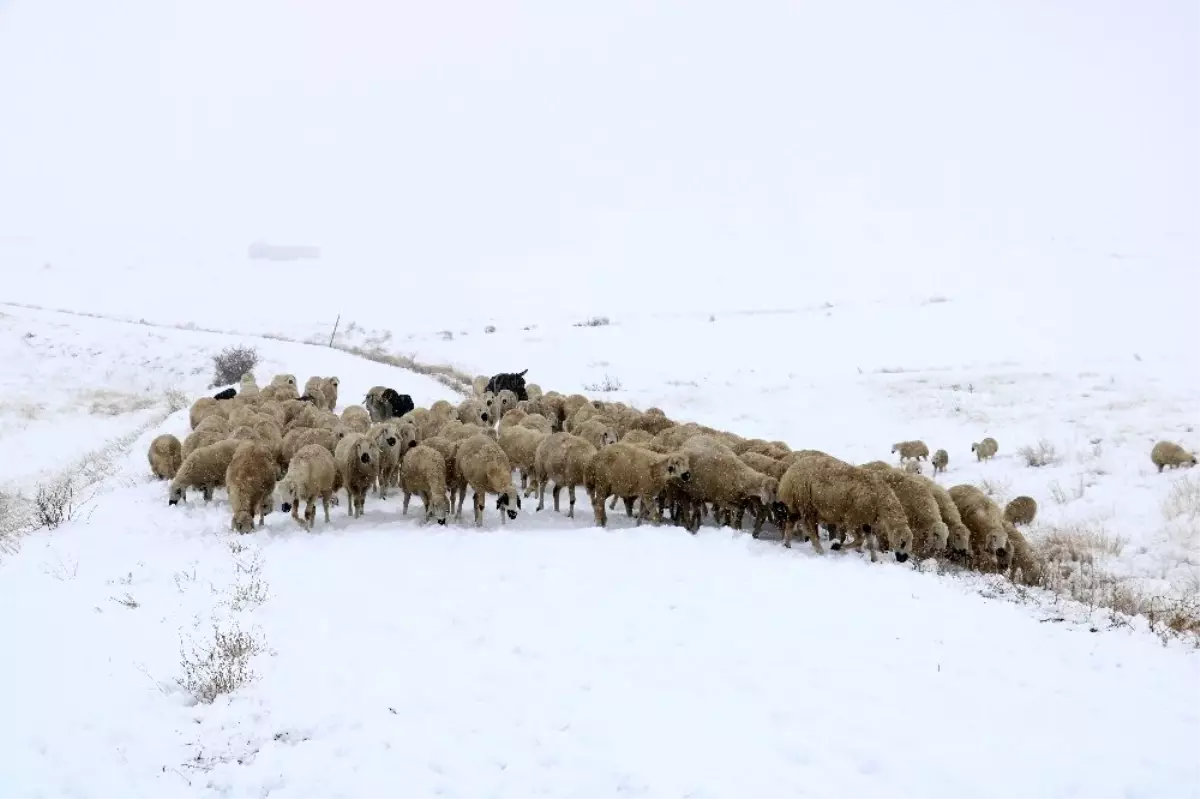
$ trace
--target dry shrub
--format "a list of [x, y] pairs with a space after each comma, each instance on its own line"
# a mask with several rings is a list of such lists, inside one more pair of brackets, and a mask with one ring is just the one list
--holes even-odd
[[575, 327], [593, 327], [606, 326], [610, 325], [610, 321], [608, 317], [604, 316], [596, 316], [574, 324]]
[[1018, 453], [1024, 460], [1028, 467], [1039, 468], [1058, 463], [1059, 457], [1053, 444], [1048, 439], [1040, 439], [1035, 446], [1026, 446], [1019, 449]]
[[998, 504], [1002, 506], [1008, 501], [1011, 490], [1011, 483], [1006, 480], [1000, 480], [984, 478], [978, 484], [981, 491], [987, 496], [992, 499]]
[[199, 703], [211, 704], [218, 696], [231, 693], [241, 686], [258, 678], [249, 665], [250, 659], [264, 650], [264, 643], [234, 623], [230, 629], [224, 630], [214, 623], [212, 645], [197, 645], [193, 640], [189, 652], [181, 639], [181, 666], [185, 675], [176, 682]]
[[68, 477], [62, 477], [51, 482], [38, 485], [33, 506], [34, 523], [40, 528], [54, 529], [72, 518], [77, 508], [75, 501], [75, 492], [73, 483]]
[[1093, 564], [1099, 556], [1119, 557], [1127, 541], [1119, 536], [1111, 535], [1103, 525], [1095, 522], [1075, 522], [1047, 528], [1047, 532], [1039, 538], [1035, 548], [1045, 562], [1077, 563]]
[[618, 378], [605, 374], [604, 378], [598, 382], [584, 385], [584, 389], [591, 392], [595, 392], [604, 393], [620, 391], [623, 386]]
[[1185, 477], [1177, 480], [1172, 483], [1167, 496], [1163, 501], [1161, 507], [1164, 516], [1168, 521], [1183, 517], [1194, 519], [1200, 516], [1200, 481]]
[[228, 347], [212, 357], [214, 365], [213, 387], [235, 384], [258, 364], [259, 357], [255, 348], [243, 346]]
[[169, 413], [174, 413], [178, 411], [189, 407], [191, 404], [187, 394], [179, 389], [172, 388], [164, 391], [164, 401]]
[[1087, 486], [1081, 475], [1077, 485], [1068, 490], [1063, 488], [1058, 481], [1052, 481], [1048, 486], [1048, 491], [1052, 499], [1058, 504], [1062, 505], [1080, 499], [1085, 495]]

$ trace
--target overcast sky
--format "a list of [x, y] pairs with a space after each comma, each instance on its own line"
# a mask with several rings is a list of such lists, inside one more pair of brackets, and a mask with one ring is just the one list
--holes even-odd
[[600, 2], [285, 0], [0, 0], [0, 240], [105, 263], [173, 258], [243, 258], [251, 240], [320, 245], [332, 260], [365, 268], [454, 270], [464, 276], [597, 268], [622, 280], [704, 279], [733, 270], [769, 282], [800, 274], [812, 285], [847, 276], [893, 284], [903, 269], [950, 287], [1033, 251], [1052, 267], [1060, 252], [1082, 259], [1133, 256], [1166, 269], [1194, 268], [1200, 255], [1200, 15], [1194, 0], [916, 0]]

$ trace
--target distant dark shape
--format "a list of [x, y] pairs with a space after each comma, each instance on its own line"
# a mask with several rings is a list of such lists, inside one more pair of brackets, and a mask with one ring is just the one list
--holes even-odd
[[226, 400], [231, 399], [237, 396], [237, 390], [231, 387], [223, 390], [214, 395], [214, 399], [219, 400]]
[[502, 373], [494, 375], [487, 384], [485, 391], [496, 393], [505, 389], [513, 391], [519, 400], [528, 400], [524, 375], [529, 371], [527, 369], [519, 373]]
[[390, 406], [392, 418], [398, 418], [411, 411], [416, 407], [410, 395], [405, 394], [401, 394], [390, 388], [386, 388], [382, 394], [382, 399]]

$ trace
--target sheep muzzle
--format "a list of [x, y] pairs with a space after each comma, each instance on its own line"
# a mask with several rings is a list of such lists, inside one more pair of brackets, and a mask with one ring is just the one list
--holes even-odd
[[896, 561], [900, 563], [905, 563], [909, 558], [909, 554], [906, 552], [897, 551], [895, 554]]
[[287, 502], [283, 502], [281, 506], [281, 511], [285, 513], [289, 512], [291, 509], [291, 503]]
[[364, 452], [360, 455], [360, 459], [361, 463], [365, 464], [370, 463], [370, 455]]

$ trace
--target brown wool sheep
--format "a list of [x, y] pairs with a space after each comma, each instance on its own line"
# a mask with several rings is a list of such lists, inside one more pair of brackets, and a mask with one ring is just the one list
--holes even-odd
[[[308, 444], [299, 448], [290, 460], [287, 473], [279, 485], [283, 499], [280, 510], [285, 513], [290, 511], [294, 520], [310, 531], [314, 528], [316, 513], [316, 499], [320, 496], [326, 525], [331, 521], [329, 509], [334, 497], [337, 470], [333, 455], [325, 447], [318, 444]], [[298, 518], [301, 501], [306, 503], [303, 522]]]
[[183, 459], [181, 442], [172, 434], [162, 434], [153, 439], [148, 449], [148, 458], [151, 471], [156, 479], [173, 479], [181, 466]]
[[1009, 563], [1009, 553], [1003, 516], [998, 506], [980, 490], [974, 486], [964, 484], [949, 488], [949, 494], [958, 509], [963, 522], [971, 533], [971, 545], [974, 566], [981, 570], [1007, 570]]
[[539, 411], [551, 422], [554, 433], [560, 431], [566, 418], [565, 398], [555, 392], [547, 392], [537, 403]]
[[196, 449], [184, 458], [170, 485], [168, 495], [168, 505], [175, 505], [181, 500], [186, 500], [186, 488], [201, 489], [205, 502], [212, 499], [214, 489], [225, 485], [226, 471], [238, 446], [243, 442], [235, 440], [222, 440]]
[[973, 443], [971, 449], [977, 456], [977, 461], [982, 461], [994, 457], [998, 450], [998, 444], [994, 438], [988, 437], [979, 442]]
[[928, 458], [929, 454], [929, 450], [926, 444], [919, 440], [899, 442], [893, 445], [891, 452], [893, 454], [899, 453], [901, 461], [912, 459]]
[[463, 424], [478, 427], [490, 427], [495, 420], [482, 401], [475, 399], [466, 399], [457, 408], [459, 422]]
[[1151, 459], [1160, 474], [1165, 467], [1178, 468], [1183, 468], [1197, 465], [1197, 457], [1190, 453], [1181, 446], [1173, 442], [1167, 441], [1159, 441], [1153, 447], [1151, 453]]
[[181, 457], [185, 460], [198, 448], [219, 442], [227, 438], [228, 432], [223, 432], [215, 430], [207, 430], [203, 431], [194, 431], [186, 436], [182, 444]]
[[528, 415], [526, 411], [520, 408], [514, 408], [504, 414], [498, 425], [500, 429], [511, 426], [517, 426]]
[[525, 387], [527, 397], [531, 400], [535, 401], [540, 399], [544, 393], [540, 385], [533, 383], [527, 383]]
[[425, 521], [436, 520], [439, 525], [445, 525], [449, 509], [447, 494], [445, 458], [439, 451], [431, 447], [419, 444], [405, 453], [400, 469], [400, 485], [403, 492], [403, 513], [407, 514], [410, 499], [413, 494], [420, 495], [425, 509]]
[[338, 403], [338, 394], [340, 383], [340, 379], [336, 376], [325, 377], [324, 387], [324, 391], [329, 407], [325, 410], [334, 411]]
[[920, 477], [924, 484], [937, 504], [942, 521], [948, 529], [947, 549], [952, 553], [969, 557], [972, 553], [970, 544], [971, 534], [969, 530], [963, 523], [957, 507], [946, 489], [928, 477]]
[[246, 398], [257, 397], [260, 391], [254, 376], [252, 372], [247, 372], [240, 377], [238, 398]]
[[1010, 578], [1025, 585], [1038, 585], [1043, 577], [1044, 572], [1041, 560], [1034, 551], [1023, 534], [1014, 525], [1006, 524], [1006, 532], [1011, 553], [1011, 565], [1009, 573]]
[[456, 474], [458, 478], [459, 505], [455, 515], [460, 515], [467, 486], [472, 487], [475, 525], [480, 528], [483, 523], [485, 502], [487, 493], [497, 494], [496, 507], [500, 513], [501, 523], [505, 524], [505, 516], [516, 520], [521, 504], [520, 494], [512, 483], [512, 469], [506, 455], [495, 441], [485, 435], [476, 435], [461, 442], [456, 453]]
[[448, 400], [440, 399], [433, 402], [429, 409], [429, 414], [435, 418], [443, 422], [457, 418], [457, 410]]
[[617, 443], [618, 437], [614, 428], [601, 418], [591, 418], [575, 427], [571, 432], [587, 440], [598, 449]]
[[320, 385], [316, 385], [306, 389], [304, 394], [312, 400], [311, 404], [319, 410], [332, 410], [333, 405], [329, 399], [323, 383]]
[[237, 447], [227, 469], [225, 481], [228, 491], [232, 513], [231, 530], [241, 533], [248, 533], [254, 529], [256, 515], [260, 527], [265, 521], [265, 514], [271, 510], [272, 498], [276, 483], [277, 469], [275, 456], [268, 446], [254, 441], [244, 441]]
[[445, 463], [445, 483], [449, 496], [450, 508], [454, 507], [457, 494], [456, 454], [460, 442], [448, 440], [439, 436], [434, 436], [422, 441], [420, 446], [427, 446], [436, 450], [442, 455]]
[[938, 449], [933, 455], [930, 461], [933, 467], [935, 476], [939, 472], [945, 472], [948, 464], [948, 452], [944, 449]]
[[586, 484], [588, 470], [597, 450], [589, 441], [565, 432], [548, 434], [542, 438], [535, 452], [534, 481], [537, 486], [539, 502], [536, 511], [544, 509], [544, 497], [547, 481], [555, 483], [552, 493], [555, 512], [560, 512], [560, 493], [564, 486], [568, 488], [569, 508], [567, 518], [574, 518], [574, 508], [576, 501], [576, 486]]
[[939, 506], [921, 478], [896, 469], [886, 463], [877, 461], [872, 463], [864, 464], [862, 468], [875, 470], [882, 476], [903, 508], [907, 522], [914, 535], [914, 553], [921, 557], [926, 557], [945, 550], [949, 537], [949, 527], [942, 519]]
[[610, 495], [639, 499], [641, 504], [636, 524], [640, 525], [648, 513], [652, 513], [654, 522], [661, 522], [661, 513], [658, 508], [657, 498], [665, 492], [669, 481], [679, 480], [685, 483], [691, 479], [689, 455], [682, 452], [660, 454], [636, 445], [617, 443], [598, 450], [588, 469], [585, 486], [590, 495], [597, 525], [603, 527], [607, 525], [607, 514], [604, 504]]
[[473, 379], [472, 384], [473, 395], [476, 397], [482, 397], [490, 380], [488, 376], [479, 375]]
[[580, 394], [572, 394], [565, 397], [562, 404], [563, 410], [563, 418], [564, 422], [572, 417], [579, 409], [585, 405], [590, 404], [588, 398]]
[[548, 435], [554, 432], [553, 425], [551, 421], [546, 417], [540, 414], [534, 413], [529, 413], [519, 422], [519, 426], [524, 427], [538, 431]]
[[230, 432], [226, 438], [232, 440], [261, 442], [262, 438], [258, 431], [249, 425], [241, 425]]
[[[379, 459], [375, 486], [377, 494], [381, 499], [386, 499], [388, 488], [396, 484], [399, 474], [400, 460], [407, 447], [402, 443], [398, 424], [390, 422], [375, 423], [369, 430], [368, 435], [379, 450]], [[408, 431], [416, 431], [411, 425], [404, 425]], [[410, 438], [415, 432], [408, 432]]]
[[524, 496], [529, 497], [536, 489], [536, 475], [534, 484], [529, 485], [529, 476], [534, 473], [536, 450], [546, 435], [541, 432], [516, 425], [500, 428], [498, 435], [497, 442], [508, 458], [511, 466], [519, 472], [521, 481], [520, 486]]
[[298, 451], [305, 446], [316, 444], [321, 446], [328, 450], [331, 455], [334, 453], [338, 439], [333, 432], [322, 428], [299, 428], [290, 432], [283, 438], [281, 446], [281, 455], [289, 464]]
[[354, 519], [363, 516], [367, 492], [377, 479], [380, 456], [378, 449], [368, 436], [360, 433], [349, 433], [336, 445], [335, 456], [342, 484], [348, 495], [348, 512]]
[[782, 479], [783, 475], [791, 465], [789, 462], [783, 462], [755, 452], [744, 452], [739, 457], [744, 463], [759, 472], [773, 477], [777, 480]]
[[280, 384], [272, 384], [260, 390], [259, 396], [261, 401], [284, 401], [299, 398], [299, 393], [294, 385]]
[[882, 531], [898, 563], [907, 561], [912, 545], [912, 533], [902, 506], [881, 475], [873, 471], [852, 466], [828, 457], [814, 455], [797, 458], [779, 483], [779, 500], [788, 510], [788, 520], [784, 526], [784, 545], [789, 548], [794, 524], [800, 524], [802, 534], [811, 540], [817, 553], [823, 554], [817, 527], [818, 523], [837, 526], [855, 536], [848, 548], [859, 548], [865, 539], [874, 562], [876, 536]]
[[341, 422], [345, 427], [347, 431], [363, 434], [366, 434], [372, 423], [372, 418], [365, 407], [358, 405], [350, 405], [345, 408], [341, 415]]
[[211, 415], [216, 415], [225, 419], [228, 414], [228, 410], [220, 404], [221, 402], [211, 397], [203, 397], [194, 401], [189, 410], [189, 422], [190, 426], [193, 430], [197, 429], [202, 420]]
[[1037, 515], [1038, 506], [1035, 500], [1028, 496], [1023, 495], [1015, 498], [1006, 505], [1003, 514], [1005, 520], [1013, 525], [1029, 525]]
[[911, 460], [904, 463], [903, 469], [905, 473], [912, 475], [922, 475], [922, 469], [919, 461], [915, 460]]
[[501, 420], [507, 412], [516, 408], [518, 400], [516, 394], [512, 391], [508, 389], [503, 389], [497, 393], [491, 405], [490, 418], [494, 420]]
[[700, 525], [699, 503], [710, 503], [717, 509], [727, 511], [732, 515], [735, 529], [741, 529], [744, 511], [748, 504], [754, 506], [756, 519], [754, 535], [759, 535], [767, 511], [777, 502], [778, 480], [755, 470], [738, 458], [729, 447], [710, 437], [698, 436], [688, 440], [680, 450], [689, 456], [690, 478], [682, 487], [684, 494], [691, 498], [693, 505], [690, 514], [685, 514], [689, 530], [695, 534]]
[[443, 426], [438, 435], [451, 441], [461, 441], [477, 435], [485, 435], [494, 441], [498, 440], [498, 435], [495, 429], [490, 427], [480, 427], [459, 422], [450, 422]]
[[638, 428], [632, 428], [621, 436], [620, 442], [641, 446], [645, 446], [653, 441], [654, 435], [648, 431]]

